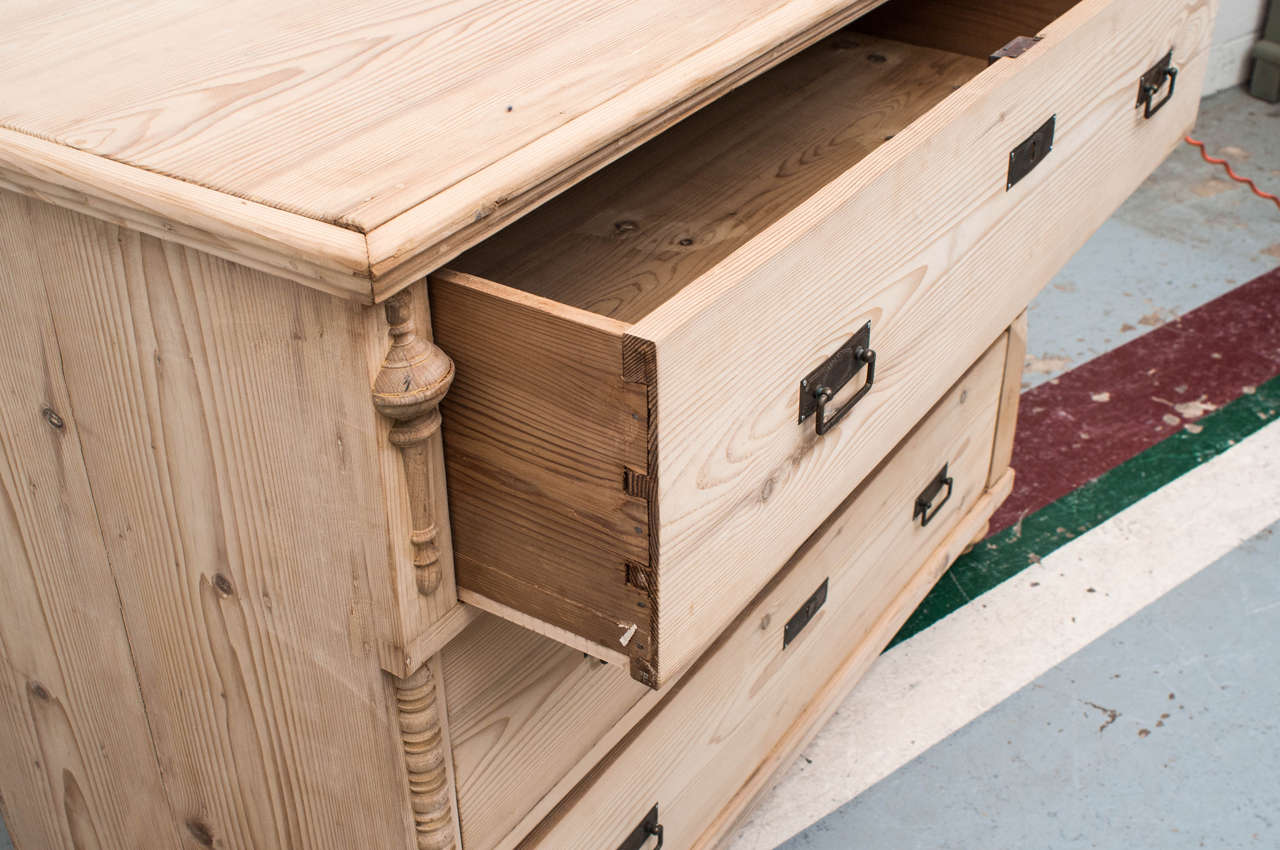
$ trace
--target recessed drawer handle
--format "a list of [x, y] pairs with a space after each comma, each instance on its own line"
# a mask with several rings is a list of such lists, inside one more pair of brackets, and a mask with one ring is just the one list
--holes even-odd
[[[800, 382], [799, 403], [799, 422], [803, 422], [816, 413], [815, 430], [818, 435], [824, 435], [838, 424], [871, 389], [875, 380], [876, 353], [870, 346], [871, 323], [867, 323], [823, 363]], [[828, 413], [829, 404], [844, 386], [866, 366], [866, 379], [864, 385], [834, 413]]]
[[[1172, 50], [1141, 77], [1137, 105], [1144, 106], [1144, 119], [1150, 119], [1171, 100], [1175, 90], [1178, 69], [1172, 65]], [[1154, 99], [1166, 80], [1168, 81], [1168, 89], [1164, 97], [1157, 104]]]
[[[936, 516], [951, 497], [953, 490], [953, 478], [948, 475], [948, 464], [945, 464], [937, 475], [916, 498], [913, 515], [913, 519], [919, 517], [921, 521], [921, 528], [927, 526]], [[934, 502], [944, 488], [945, 495], [935, 506]]]

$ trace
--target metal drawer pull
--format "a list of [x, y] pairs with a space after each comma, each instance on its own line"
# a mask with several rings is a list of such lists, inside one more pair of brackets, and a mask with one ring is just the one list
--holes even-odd
[[657, 843], [649, 850], [660, 850], [664, 842], [664, 829], [658, 818], [658, 807], [656, 803], [640, 823], [623, 842], [619, 845], [618, 850], [640, 850], [651, 837], [657, 836]]
[[[953, 491], [953, 478], [948, 475], [948, 464], [945, 464], [937, 475], [916, 498], [912, 520], [918, 517], [921, 519], [921, 527], [927, 526], [937, 515], [941, 509], [949, 500]], [[934, 501], [945, 487], [946, 495], [934, 506]]]
[[[824, 435], [839, 423], [871, 389], [875, 378], [876, 353], [870, 346], [871, 322], [867, 323], [823, 363], [800, 382], [799, 401], [799, 423], [803, 422], [816, 413], [815, 430], [818, 435]], [[854, 377], [866, 366], [866, 382], [843, 406], [833, 413], [828, 414], [828, 406], [837, 393]]]
[[1010, 155], [1006, 191], [1010, 190], [1033, 170], [1053, 151], [1056, 128], [1056, 113], [1024, 141], [1011, 151]]
[[[1175, 90], [1178, 69], [1172, 65], [1172, 50], [1141, 77], [1137, 105], [1144, 107], [1144, 119], [1150, 119], [1171, 100]], [[1168, 82], [1168, 91], [1157, 104], [1155, 98], [1166, 79]]]
[[805, 601], [788, 622], [784, 625], [783, 642], [783, 648], [786, 649], [789, 645], [809, 623], [826, 602], [828, 594], [829, 579], [824, 579], [815, 592]]

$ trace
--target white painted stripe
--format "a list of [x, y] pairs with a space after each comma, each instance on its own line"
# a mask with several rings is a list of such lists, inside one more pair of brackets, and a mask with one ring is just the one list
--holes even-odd
[[1275, 422], [1155, 492], [882, 656], [805, 752], [785, 774], [777, 787], [763, 798], [727, 846], [733, 850], [770, 850], [865, 790], [1258, 533], [1280, 518], [1280, 422]]

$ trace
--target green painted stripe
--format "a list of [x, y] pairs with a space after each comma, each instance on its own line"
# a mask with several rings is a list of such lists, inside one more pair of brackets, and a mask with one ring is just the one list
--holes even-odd
[[1245, 395], [1198, 420], [1199, 432], [1181, 430], [989, 539], [955, 562], [890, 643], [889, 648], [922, 630], [986, 592], [1185, 473], [1216, 456], [1277, 418], [1280, 407], [1280, 376], [1257, 388], [1254, 394]]

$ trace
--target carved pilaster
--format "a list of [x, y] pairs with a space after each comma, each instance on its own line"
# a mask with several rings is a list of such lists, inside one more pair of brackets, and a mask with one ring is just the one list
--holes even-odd
[[407, 679], [396, 679], [396, 700], [413, 814], [417, 850], [456, 850], [452, 814], [451, 794], [448, 783], [442, 734], [437, 704], [436, 689], [429, 665], [425, 665]]
[[443, 351], [418, 334], [412, 316], [409, 290], [405, 290], [386, 302], [385, 309], [391, 343], [373, 386], [373, 402], [379, 412], [395, 422], [389, 440], [402, 451], [411, 508], [413, 559], [418, 590], [429, 595], [439, 586], [440, 578], [436, 508], [432, 494], [433, 458], [428, 442], [440, 428], [439, 404], [454, 378], [454, 363]]

